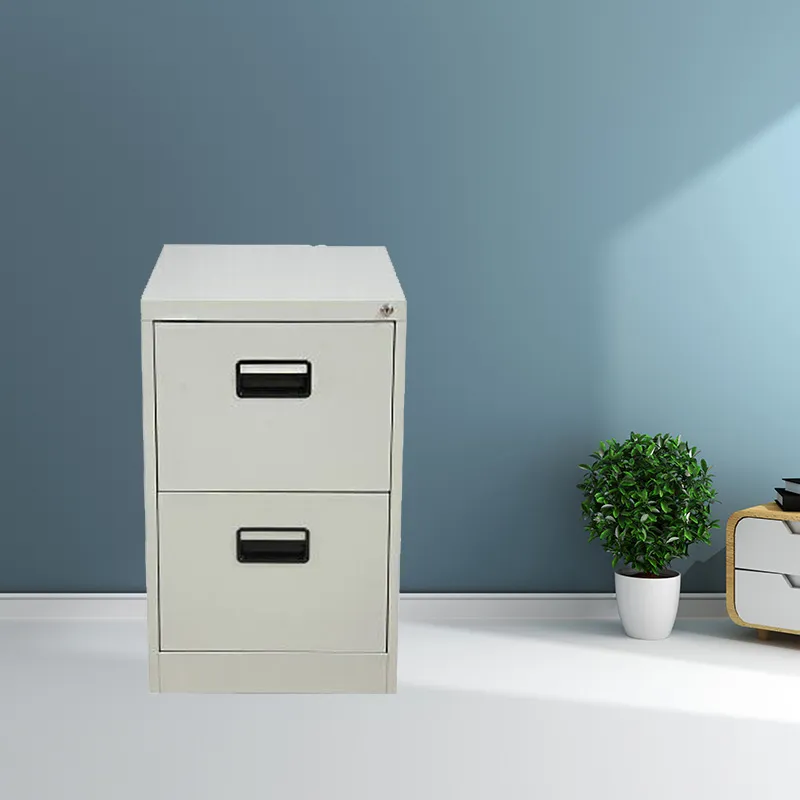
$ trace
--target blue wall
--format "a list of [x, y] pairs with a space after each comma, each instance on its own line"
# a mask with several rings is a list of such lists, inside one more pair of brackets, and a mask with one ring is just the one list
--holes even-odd
[[[11, 1], [0, 15], [0, 362], [0, 591], [139, 590], [144, 586], [141, 486], [138, 298], [163, 242], [282, 242], [387, 244], [410, 302], [403, 575], [404, 590], [603, 591], [613, 586], [607, 556], [584, 540], [578, 510], [577, 465], [601, 438], [639, 430], [681, 432], [717, 467], [721, 515], [768, 498], [780, 474], [800, 471], [800, 431], [794, 407], [798, 392], [796, 298], [800, 296], [800, 81], [800, 3], [739, 0], [608, 0], [596, 2], [422, 0], [265, 3], [260, 0]], [[684, 588], [715, 591], [723, 589], [722, 535], [693, 555]]]

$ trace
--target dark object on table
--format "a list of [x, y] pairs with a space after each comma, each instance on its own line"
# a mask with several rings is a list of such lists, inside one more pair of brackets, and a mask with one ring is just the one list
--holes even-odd
[[784, 511], [791, 512], [800, 512], [800, 494], [789, 492], [781, 488], [776, 488], [776, 502]]
[[783, 478], [785, 484], [785, 488], [787, 492], [794, 494], [800, 494], [800, 478]]

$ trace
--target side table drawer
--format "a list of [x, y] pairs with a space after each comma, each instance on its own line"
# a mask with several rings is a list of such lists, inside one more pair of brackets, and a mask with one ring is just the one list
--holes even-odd
[[800, 575], [796, 576], [765, 572], [759, 572], [735, 569], [735, 606], [738, 614], [744, 622], [752, 625], [791, 630], [800, 630]]
[[744, 517], [737, 523], [734, 533], [734, 559], [736, 568], [778, 573], [795, 574], [800, 575], [800, 534], [793, 531], [798, 528], [798, 523], [790, 523], [774, 519]]

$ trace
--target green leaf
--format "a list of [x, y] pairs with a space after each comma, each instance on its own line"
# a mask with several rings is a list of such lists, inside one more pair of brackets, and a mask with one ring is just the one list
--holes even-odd
[[659, 572], [675, 558], [683, 557], [690, 545], [696, 542], [710, 542], [712, 528], [719, 527], [719, 520], [711, 519], [711, 503], [718, 502], [708, 465], [697, 461], [698, 449], [669, 434], [659, 433], [654, 437], [633, 432], [623, 443], [608, 438], [592, 456], [592, 465], [578, 486], [583, 495], [581, 513], [589, 542], [597, 538], [616, 561]]

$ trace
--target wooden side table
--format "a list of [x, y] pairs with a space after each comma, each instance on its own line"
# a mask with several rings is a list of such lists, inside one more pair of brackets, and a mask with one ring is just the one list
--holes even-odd
[[736, 624], [758, 630], [759, 639], [767, 639], [769, 630], [800, 635], [800, 513], [785, 512], [774, 502], [734, 512], [728, 520], [726, 532], [726, 602], [729, 615]]

